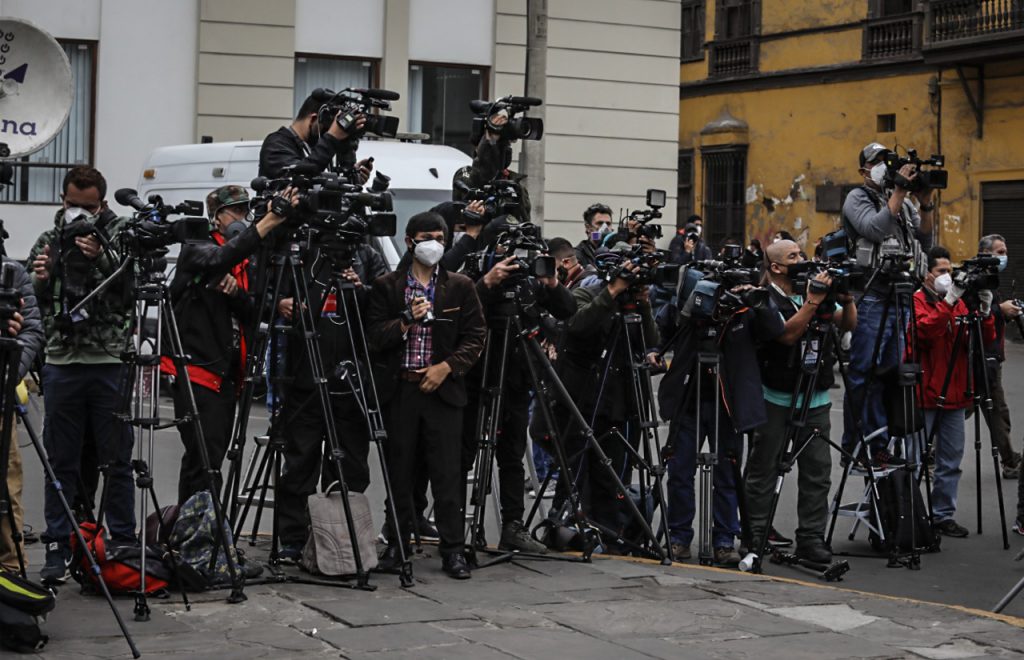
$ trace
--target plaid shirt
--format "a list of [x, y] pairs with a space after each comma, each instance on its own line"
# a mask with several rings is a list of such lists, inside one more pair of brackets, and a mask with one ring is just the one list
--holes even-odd
[[[408, 330], [406, 346], [401, 365], [402, 370], [413, 370], [430, 366], [432, 358], [432, 335], [430, 327], [417, 323]], [[410, 305], [414, 297], [422, 297], [433, 304], [437, 273], [436, 268], [431, 276], [429, 283], [425, 286], [415, 279], [410, 269], [407, 279], [404, 297], [406, 305]]]

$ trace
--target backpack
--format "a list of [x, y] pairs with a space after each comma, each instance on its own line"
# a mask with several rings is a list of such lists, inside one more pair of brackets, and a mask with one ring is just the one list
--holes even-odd
[[[928, 510], [923, 500], [920, 489], [913, 474], [908, 469], [900, 469], [877, 480], [878, 500], [882, 528], [886, 535], [886, 543], [882, 544], [881, 540], [874, 532], [870, 532], [869, 541], [875, 550], [888, 553], [935, 552], [940, 550], [941, 537], [936, 534], [930, 524]], [[911, 517], [911, 498], [913, 498], [913, 517]]]
[[[141, 573], [143, 553], [139, 544], [109, 543], [104, 539], [102, 527], [93, 522], [83, 522], [80, 526], [83, 537], [100, 569], [100, 575], [111, 593], [137, 592], [141, 587]], [[145, 552], [146, 570], [146, 593], [151, 594], [164, 591], [168, 588], [171, 575], [163, 559], [165, 553], [159, 548], [150, 545]], [[71, 534], [71, 549], [77, 560], [72, 562], [74, 578], [84, 587], [97, 588], [98, 581], [85, 554], [79, 547], [77, 536]]]
[[[170, 548], [178, 554], [178, 571], [185, 588], [192, 590], [204, 590], [219, 584], [231, 584], [230, 572], [222, 544], [216, 536], [216, 518], [210, 491], [204, 490], [193, 494], [180, 508], [169, 537]], [[230, 528], [225, 525], [223, 532], [236, 567], [240, 567], [239, 556], [235, 549]], [[217, 558], [212, 571], [210, 564], [215, 550]]]
[[[314, 493], [308, 497], [308, 506], [311, 528], [309, 538], [302, 552], [300, 563], [303, 568], [315, 575], [339, 576], [356, 574], [356, 568], [353, 547], [344, 513], [340, 492], [330, 492], [333, 482], [326, 493]], [[378, 561], [375, 545], [375, 528], [373, 524], [371, 507], [365, 494], [349, 491], [348, 495], [362, 567], [366, 571], [376, 568]]]
[[47, 643], [48, 637], [41, 632], [37, 617], [43, 616], [55, 607], [55, 597], [52, 591], [21, 577], [18, 573], [0, 569], [0, 646], [15, 652], [32, 653], [40, 651]]

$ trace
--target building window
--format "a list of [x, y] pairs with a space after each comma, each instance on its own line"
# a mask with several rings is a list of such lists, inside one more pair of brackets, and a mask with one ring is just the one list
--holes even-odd
[[901, 58], [914, 55], [919, 52], [921, 45], [921, 32], [922, 26], [920, 13], [914, 13], [914, 0], [870, 0], [868, 17], [863, 32], [863, 59], [870, 60]]
[[409, 132], [429, 134], [433, 144], [444, 144], [471, 154], [473, 149], [469, 142], [473, 114], [469, 107], [470, 100], [486, 98], [485, 90], [487, 89], [486, 70], [480, 67], [415, 63], [410, 65], [408, 106], [409, 110]]
[[758, 44], [757, 36], [760, 31], [760, 0], [716, 0], [715, 27], [715, 40], [709, 45], [710, 63], [709, 71], [712, 76], [728, 76], [753, 72], [757, 70]]
[[876, 116], [876, 131], [879, 133], [891, 133], [896, 131], [896, 114], [880, 114]]
[[711, 245], [718, 245], [727, 237], [740, 237], [745, 235], [745, 181], [747, 146], [712, 147], [703, 148], [701, 152], [703, 167], [704, 195], [703, 202], [703, 216], [706, 238]]
[[702, 60], [704, 56], [705, 10], [705, 0], [683, 0], [681, 10], [681, 61], [695, 61]]
[[913, 9], [914, 0], [875, 0], [877, 8], [876, 16], [885, 17], [897, 16], [903, 14], [910, 13]]
[[293, 117], [298, 114], [299, 108], [312, 91], [318, 88], [323, 88], [338, 91], [349, 87], [360, 88], [374, 87], [376, 78], [376, 63], [372, 61], [325, 56], [305, 55], [296, 55], [294, 77]]
[[676, 223], [677, 227], [684, 227], [687, 219], [693, 214], [694, 202], [694, 150], [680, 150], [678, 157], [678, 174], [677, 219]]
[[14, 162], [14, 176], [12, 185], [0, 187], [0, 203], [29, 203], [48, 204], [59, 203], [63, 179], [68, 170], [77, 165], [92, 164], [93, 152], [95, 57], [96, 47], [95, 42], [73, 42], [60, 40], [61, 44], [70, 61], [74, 96], [67, 122], [62, 129], [43, 149]]

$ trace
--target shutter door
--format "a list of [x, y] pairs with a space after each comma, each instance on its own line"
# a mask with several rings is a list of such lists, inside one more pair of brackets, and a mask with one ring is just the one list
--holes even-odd
[[[1006, 270], [1000, 274], [1000, 293], [1005, 298], [1024, 298], [1024, 181], [982, 183], [982, 235], [997, 234], [1002, 235], [1006, 240], [1010, 257]], [[1020, 339], [1014, 324], [1008, 324], [1007, 329], [1008, 336], [1015, 339]]]

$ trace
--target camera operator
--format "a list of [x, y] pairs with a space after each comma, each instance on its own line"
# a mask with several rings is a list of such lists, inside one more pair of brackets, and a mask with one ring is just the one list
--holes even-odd
[[[622, 265], [622, 272], [612, 279], [571, 290], [577, 305], [576, 312], [567, 322], [556, 366], [564, 385], [582, 414], [590, 422], [611, 467], [628, 485], [632, 466], [623, 443], [614, 435], [604, 435], [614, 428], [624, 430], [629, 442], [635, 449], [639, 444], [638, 428], [626, 421], [635, 417], [628, 388], [631, 357], [621, 348], [613, 353], [601, 400], [595, 401], [602, 378], [603, 356], [613, 336], [617, 315], [627, 303], [640, 316], [643, 337], [646, 346], [654, 346], [659, 339], [649, 300], [649, 288], [632, 282], [640, 267], [632, 263]], [[567, 457], [583, 451], [580, 461], [574, 465], [576, 475], [560, 475], [553, 510], [558, 508], [567, 491], [564, 479], [574, 477], [582, 484], [589, 483], [589, 492], [584, 489], [585, 509], [593, 522], [621, 534], [626, 522], [614, 479], [608, 474], [594, 451], [586, 450], [586, 439], [581, 430], [569, 424], [570, 417], [559, 403], [554, 406], [556, 428], [566, 430], [563, 436]], [[606, 551], [616, 551], [605, 544]]]
[[[928, 273], [921, 288], [914, 294], [918, 343], [923, 374], [922, 393], [926, 432], [929, 438], [934, 438], [935, 471], [931, 497], [933, 526], [936, 531], [949, 537], [964, 538], [969, 531], [954, 520], [965, 438], [965, 410], [973, 403], [968, 394], [968, 334], [958, 332], [957, 318], [966, 316], [972, 311], [963, 299], [968, 292], [952, 279], [949, 251], [936, 245], [928, 253]], [[977, 295], [977, 311], [985, 317], [982, 326], [983, 341], [987, 344], [995, 340], [995, 320], [992, 315], [993, 294], [988, 289], [970, 293]], [[946, 373], [952, 369], [945, 392]], [[956, 349], [956, 362], [951, 362]]]
[[[31, 279], [23, 266], [16, 261], [4, 256], [2, 260], [3, 264], [11, 264], [15, 271], [14, 288], [20, 299], [20, 305], [7, 322], [6, 335], [17, 339], [22, 349], [18, 376], [21, 380], [27, 375], [37, 356], [43, 350], [45, 339], [41, 317]], [[16, 422], [10, 429], [6, 482], [8, 503], [14, 520], [14, 529], [11, 528], [10, 518], [6, 513], [0, 514], [0, 568], [16, 573], [20, 568], [18, 561], [19, 547], [24, 558], [23, 543], [19, 540], [15, 545], [14, 532], [21, 533], [23, 525], [23, 467], [18, 442]]]
[[[1002, 468], [1002, 477], [1006, 479], [1015, 479], [1020, 477], [1021, 454], [1012, 450], [1010, 413], [1002, 383], [1002, 365], [1005, 360], [1005, 338], [1007, 321], [1020, 317], [1023, 310], [1018, 305], [1016, 300], [1003, 300], [998, 291], [993, 289], [994, 300], [992, 310], [995, 321], [996, 340], [986, 346], [986, 361], [993, 411], [990, 420], [992, 441], [999, 450]], [[979, 242], [978, 254], [996, 256], [1000, 261], [998, 268], [1001, 273], [1008, 264], [1008, 250], [1006, 241], [1001, 235], [993, 234], [982, 237]]]
[[[289, 380], [281, 413], [286, 432], [282, 471], [278, 485], [278, 521], [281, 544], [279, 557], [286, 561], [298, 561], [305, 543], [309, 526], [307, 503], [309, 495], [315, 493], [323, 471], [324, 487], [337, 479], [335, 463], [329, 459], [324, 420], [304, 341], [287, 341], [285, 365]], [[308, 281], [309, 305], [325, 304], [316, 315], [316, 335], [321, 359], [327, 376], [338, 440], [343, 453], [342, 470], [348, 491], [363, 493], [369, 485], [370, 473], [368, 461], [370, 431], [365, 417], [357, 401], [336, 370], [342, 362], [356, 360], [358, 356], [352, 354], [351, 332], [364, 333], [366, 329], [351, 327], [344, 321], [342, 292], [328, 288], [333, 267], [322, 246], [314, 244], [303, 263]], [[355, 302], [360, 308], [359, 317], [363, 317], [372, 283], [389, 271], [384, 259], [370, 243], [362, 242], [355, 247], [350, 263], [341, 276], [355, 287]], [[288, 291], [278, 302], [278, 309], [287, 324], [295, 318], [295, 301]], [[356, 346], [361, 343], [356, 334]]]
[[[131, 303], [117, 284], [98, 295], [85, 306], [84, 313], [70, 314], [73, 307], [118, 267], [98, 236], [114, 236], [124, 221], [108, 209], [105, 198], [107, 184], [102, 174], [89, 166], [73, 167], [62, 180], [62, 206], [55, 214], [55, 227], [41, 234], [29, 254], [32, 277], [46, 335], [46, 360], [42, 372], [45, 412], [43, 440], [55, 472], [69, 501], [74, 501], [78, 488], [83, 438], [87, 421], [96, 441], [99, 464], [105, 466], [106, 526], [115, 541], [132, 543], [135, 539], [134, 487], [130, 462], [133, 442], [131, 429], [117, 417], [122, 401], [121, 389], [125, 368], [121, 361]], [[69, 574], [71, 529], [52, 484], [45, 484], [45, 531], [42, 538], [46, 546], [46, 564], [40, 573], [44, 584], [64, 583]]]
[[[674, 357], [659, 387], [660, 415], [670, 422], [669, 441], [667, 446], [669, 538], [674, 558], [681, 560], [690, 558], [696, 503], [694, 484], [698, 449], [705, 440], [715, 440], [718, 458], [712, 473], [714, 487], [712, 544], [714, 564], [736, 566], [741, 559], [734, 546], [735, 537], [740, 534], [736, 474], [742, 451], [742, 434], [764, 425], [768, 420], [756, 350], [758, 344], [776, 339], [785, 332], [783, 318], [769, 296], [762, 304], [740, 307], [721, 317], [709, 319], [696, 318], [695, 292], [690, 294], [679, 314], [670, 306], [661, 329], [662, 336], [674, 338], [657, 351], [662, 355], [672, 350]], [[698, 347], [710, 340], [702, 335], [708, 331], [709, 323], [715, 330], [715, 345], [721, 354], [717, 380], [710, 366], [697, 362]], [[748, 283], [731, 287], [729, 292], [741, 297], [756, 289]], [[701, 437], [697, 437], [697, 398], [700, 402]], [[698, 369], [704, 370], [700, 373], [701, 391], [696, 391]], [[719, 398], [719, 418], [715, 420], [716, 398]], [[713, 438], [716, 421], [719, 431], [717, 439]]]
[[[891, 305], [884, 328], [882, 315], [890, 294], [891, 275], [885, 271], [881, 256], [883, 246], [896, 252], [913, 255], [914, 263], [920, 274], [925, 259], [915, 232], [930, 235], [934, 216], [933, 192], [926, 188], [911, 193], [902, 185], [893, 182], [891, 191], [885, 158], [889, 152], [882, 144], [870, 143], [859, 154], [859, 170], [865, 184], [852, 190], [847, 196], [843, 206], [843, 226], [856, 250], [859, 265], [876, 269], [870, 288], [858, 302], [858, 325], [851, 338], [848, 384], [844, 405], [844, 446], [851, 451], [857, 441], [855, 420], [860, 418], [864, 436], [888, 424], [883, 404], [883, 384], [877, 380], [868, 385], [869, 374], [895, 368], [903, 355], [902, 337], [909, 321], [909, 309], [903, 318], [897, 318]], [[880, 466], [894, 461], [888, 452], [889, 438], [883, 433], [873, 439], [870, 454]], [[913, 181], [919, 176], [914, 165], [901, 166], [898, 175], [907, 182]], [[872, 360], [878, 333], [882, 333], [880, 351], [874, 364]], [[907, 197], [913, 197], [919, 205], [916, 209]]]
[[[259, 161], [259, 175], [272, 179], [281, 176], [285, 168], [297, 166], [307, 174], [318, 174], [323, 171], [336, 159], [339, 164], [345, 166], [355, 164], [364, 184], [368, 179], [373, 165], [368, 159], [355, 163], [355, 156], [358, 140], [349, 135], [333, 117], [326, 130], [320, 123], [320, 110], [324, 103], [324, 99], [312, 93], [303, 103], [290, 126], [285, 126], [266, 136], [261, 147]], [[366, 124], [366, 117], [361, 115], [356, 119], [355, 128], [360, 131]]]
[[[504, 379], [500, 384], [503, 396], [495, 452], [498, 467], [501, 532], [498, 549], [538, 553], [546, 552], [546, 546], [531, 538], [523, 523], [526, 474], [523, 463], [526, 447], [532, 384], [526, 362], [528, 356], [522, 354], [517, 343], [512, 343], [506, 359]], [[483, 355], [467, 376], [468, 414], [464, 415], [462, 436], [463, 446], [462, 470], [466, 479], [472, 470], [480, 439], [477, 434], [477, 415], [481, 396], [480, 387], [486, 376], [488, 382], [496, 382], [496, 371], [500, 365], [502, 345], [499, 341], [491, 341], [486, 348], [490, 353], [491, 374], [483, 374], [483, 364], [489, 360]], [[488, 328], [499, 328], [510, 320], [500, 318], [505, 301], [506, 283], [511, 278], [523, 278], [515, 255], [496, 262], [475, 284]], [[569, 290], [555, 277], [527, 277], [513, 286], [525, 288], [533, 300], [530, 313], [548, 315], [558, 321], [566, 321], [576, 310], [576, 302]], [[501, 230], [493, 242], [484, 248], [497, 259], [506, 253], [506, 245], [500, 243]], [[523, 313], [520, 308], [512, 313]]]
[[[215, 494], [220, 490], [220, 467], [230, 440], [239, 385], [246, 358], [246, 338], [243, 331], [255, 308], [249, 287], [248, 258], [272, 229], [285, 220], [271, 211], [248, 227], [244, 222], [249, 206], [248, 192], [240, 186], [230, 185], [215, 189], [206, 198], [207, 213], [212, 225], [209, 241], [187, 241], [182, 245], [170, 289], [193, 395], [216, 482], [210, 485], [191, 424], [185, 423], [178, 427], [185, 450], [180, 468], [177, 500], [181, 505], [196, 492], [209, 489]], [[190, 400], [185, 392], [176, 387], [174, 391], [175, 417], [182, 420], [189, 411]], [[161, 371], [173, 377], [178, 371], [169, 356], [161, 359]]]
[[577, 261], [585, 268], [595, 266], [597, 250], [604, 245], [604, 240], [614, 231], [613, 222], [613, 216], [611, 208], [602, 203], [595, 203], [586, 209], [583, 214], [585, 232], [587, 237], [576, 246]]
[[[797, 420], [791, 419], [791, 412], [803, 405], [802, 394], [794, 406], [793, 393], [804, 375], [803, 363], [815, 360], [819, 345], [809, 343], [807, 331], [815, 316], [833, 317], [838, 332], [852, 330], [857, 323], [856, 309], [849, 294], [836, 293], [835, 298], [842, 311], [822, 310], [833, 283], [827, 272], [820, 272], [808, 283], [806, 293], [795, 291], [790, 269], [804, 261], [799, 247], [795, 242], [783, 240], [768, 246], [766, 274], [769, 294], [785, 321], [783, 334], [761, 345], [758, 354], [768, 420], [753, 433], [745, 483], [748, 521], [753, 541], [758, 544], [768, 522], [771, 495], [778, 473], [778, 467], [784, 451], [788, 425]], [[829, 444], [811, 436], [821, 433], [826, 439], [830, 431], [830, 405], [829, 390], [833, 382], [834, 352], [821, 356], [815, 383], [815, 391], [810, 401], [804, 426], [796, 432], [793, 450], [803, 448], [797, 456], [799, 470], [798, 501], [797, 557], [828, 564], [831, 560], [831, 552], [824, 542], [825, 528], [828, 517], [831, 462]]]
[[392, 537], [379, 567], [386, 570], [399, 567], [398, 541], [408, 546], [413, 520], [411, 492], [417, 470], [425, 468], [418, 464], [418, 449], [422, 446], [433, 495], [443, 568], [453, 579], [471, 578], [464, 552], [464, 518], [459, 437], [466, 400], [465, 377], [482, 351], [486, 329], [473, 281], [461, 274], [451, 273], [439, 265], [446, 240], [446, 224], [439, 214], [428, 212], [413, 215], [406, 226], [406, 245], [413, 257], [392, 273], [376, 279], [370, 292], [366, 320], [367, 340], [372, 351], [379, 398], [384, 410], [389, 442], [388, 461], [400, 530], [390, 530]]
[[550, 255], [556, 260], [557, 275], [559, 282], [570, 290], [577, 288], [585, 277], [596, 272], [594, 267], [585, 267], [580, 263], [576, 252], [570, 241], [561, 237], [556, 237], [548, 241]]

